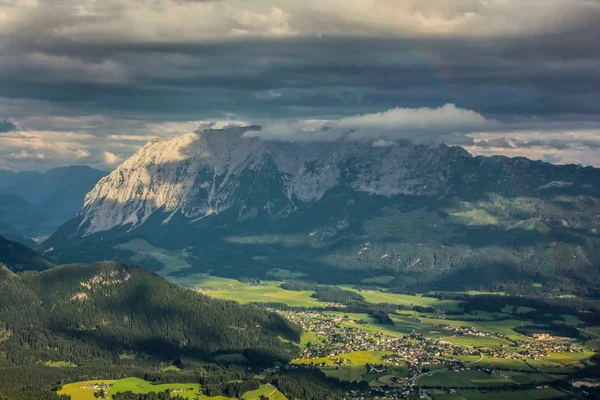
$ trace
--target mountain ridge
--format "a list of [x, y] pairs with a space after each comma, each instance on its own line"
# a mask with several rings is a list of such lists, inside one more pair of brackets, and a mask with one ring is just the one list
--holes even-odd
[[[485, 270], [474, 286], [494, 286], [485, 280], [516, 282], [525, 275], [527, 281], [548, 281], [557, 276], [570, 282], [580, 281], [579, 274], [592, 272], [596, 280], [600, 259], [597, 253], [600, 206], [600, 169], [573, 165], [561, 166], [520, 158], [472, 156], [462, 148], [443, 145], [417, 145], [404, 141], [383, 147], [373, 146], [373, 142], [341, 140], [323, 143], [283, 143], [244, 138], [247, 128], [202, 131], [150, 142], [97, 184], [87, 196], [77, 217], [60, 228], [42, 247], [55, 250], [49, 256], [64, 260], [68, 252], [100, 246], [109, 256], [131, 258], [116, 247], [136, 238], [148, 241], [151, 245], [179, 251], [191, 247], [191, 267], [180, 274], [212, 270], [221, 275], [252, 274], [262, 277], [276, 265], [297, 268], [310, 276], [326, 274], [354, 282], [379, 276], [393, 276], [393, 285], [441, 285], [447, 280], [456, 284], [461, 272], [483, 262]], [[558, 266], [559, 250], [574, 257], [564, 266]], [[156, 259], [145, 254], [141, 264], [157, 268]], [[417, 274], [432, 278], [429, 282]]]

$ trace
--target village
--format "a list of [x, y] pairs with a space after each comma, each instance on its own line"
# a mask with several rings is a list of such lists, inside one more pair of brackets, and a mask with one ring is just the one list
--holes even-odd
[[[407, 376], [392, 376], [390, 385], [383, 387], [371, 386], [347, 393], [346, 399], [373, 399], [377, 398], [396, 399], [418, 398], [424, 393], [416, 383], [417, 378], [435, 371], [445, 370], [455, 372], [478, 370], [492, 375], [500, 373], [492, 368], [476, 366], [477, 362], [485, 357], [518, 360], [540, 359], [553, 353], [566, 352], [581, 352], [585, 349], [571, 341], [548, 339], [549, 335], [541, 336], [535, 340], [516, 340], [501, 333], [482, 332], [473, 327], [442, 324], [436, 326], [453, 336], [441, 338], [430, 338], [415, 330], [400, 336], [390, 336], [370, 327], [353, 326], [359, 322], [350, 317], [319, 311], [278, 311], [282, 315], [301, 326], [305, 332], [312, 332], [315, 336], [301, 351], [298, 361], [283, 368], [331, 368], [332, 363], [336, 368], [354, 364], [351, 353], [362, 352], [387, 352], [380, 357], [381, 362], [366, 364], [368, 374], [386, 374], [391, 367], [408, 367]], [[501, 339], [509, 343], [496, 346], [475, 345], [471, 346], [451, 343], [451, 338], [462, 336]], [[479, 356], [479, 359], [470, 362], [460, 361], [461, 356]]]

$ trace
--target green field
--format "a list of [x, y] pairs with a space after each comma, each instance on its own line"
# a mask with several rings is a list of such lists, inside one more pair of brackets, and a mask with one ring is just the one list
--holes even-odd
[[[344, 381], [353, 382], [358, 382], [363, 381], [367, 382], [372, 386], [395, 385], [391, 380], [392, 377], [407, 377], [409, 372], [408, 367], [406, 366], [396, 366], [388, 365], [385, 372], [376, 374], [369, 374], [365, 365], [346, 365], [344, 366], [334, 366], [322, 367], [321, 370], [328, 376], [337, 378]], [[381, 364], [381, 360], [377, 362]]]
[[493, 369], [506, 370], [516, 370], [520, 371], [533, 372], [533, 370], [528, 364], [521, 360], [515, 360], [504, 358], [485, 357], [475, 365], [479, 367], [485, 367]]
[[178, 395], [187, 399], [193, 399], [197, 396], [201, 396], [202, 394], [199, 384], [166, 384], [156, 385], [138, 378], [126, 378], [117, 381], [112, 384], [109, 391], [109, 396], [114, 393], [130, 391], [134, 393], [141, 394], [153, 392], [161, 392], [168, 390], [185, 389], [185, 391], [178, 393]]
[[110, 380], [98, 380], [94, 381], [85, 381], [68, 384], [65, 384], [59, 392], [58, 390], [58, 394], [63, 394], [71, 396], [71, 400], [97, 400], [93, 393], [97, 390], [86, 388], [92, 384], [111, 384], [116, 381]]
[[362, 381], [364, 376], [367, 372], [367, 369], [365, 365], [348, 365], [344, 366], [337, 366], [325, 367], [321, 369], [326, 375], [330, 377], [334, 377], [344, 381], [353, 382], [358, 382]]
[[441, 386], [459, 388], [481, 387], [498, 386], [513, 385], [516, 383], [513, 379], [506, 377], [510, 374], [498, 375], [493, 375], [481, 371], [471, 370], [469, 371], [465, 371], [455, 372], [447, 371], [425, 375], [417, 380], [417, 384], [424, 387], [430, 387]]
[[244, 393], [242, 397], [243, 400], [259, 400], [260, 396], [263, 395], [267, 397], [271, 400], [287, 400], [287, 398], [273, 386], [269, 384], [264, 384], [266, 385], [261, 385], [259, 389], [252, 391]]
[[381, 356], [393, 353], [386, 351], [358, 351], [349, 353], [337, 355], [336, 356], [313, 359], [304, 359], [292, 361], [297, 364], [325, 363], [326, 365], [333, 366], [336, 359], [346, 359], [353, 365], [363, 366], [368, 363], [378, 364], [382, 364]]
[[558, 364], [564, 366], [569, 366], [573, 365], [578, 364], [583, 360], [587, 359], [593, 356], [596, 353], [589, 351], [578, 353], [565, 353], [567, 352], [559, 353], [553, 353], [543, 359], [546, 361], [554, 364]]
[[181, 370], [182, 369], [174, 365], [172, 365], [165, 368], [163, 368], [163, 372], [180, 372]]
[[501, 345], [508, 346], [512, 344], [512, 343], [506, 340], [498, 338], [490, 337], [483, 337], [477, 336], [464, 335], [460, 336], [443, 337], [439, 339], [455, 344], [470, 347], [500, 347]]
[[563, 397], [567, 396], [564, 393], [552, 388], [541, 388], [539, 389], [535, 389], [508, 391], [486, 391], [464, 390], [458, 390], [456, 394], [433, 394], [433, 399], [436, 400], [545, 400]]
[[156, 385], [138, 378], [127, 378], [116, 381], [106, 380], [87, 381], [74, 383], [65, 385], [57, 394], [63, 394], [70, 395], [72, 400], [95, 400], [94, 394], [97, 390], [87, 387], [94, 383], [104, 383], [110, 385], [107, 398], [112, 398], [111, 395], [117, 393], [130, 391], [137, 394], [144, 394], [154, 392], [162, 392], [168, 390], [172, 390], [183, 389], [184, 391], [176, 393], [181, 397], [192, 400], [198, 398], [203, 399], [224, 400], [224, 397], [209, 397], [202, 395], [199, 384], [168, 384]]
[[144, 240], [140, 239], [134, 239], [126, 243], [115, 246], [116, 249], [134, 251], [136, 254], [129, 259], [134, 263], [138, 263], [147, 258], [151, 258], [163, 264], [163, 268], [156, 272], [163, 277], [168, 278], [171, 273], [180, 271], [191, 266], [187, 260], [188, 255], [185, 251], [173, 252], [153, 246]]
[[309, 343], [315, 344], [317, 343], [321, 343], [323, 339], [323, 337], [319, 336], [313, 332], [311, 331], [307, 331], [302, 334], [301, 339], [301, 346], [305, 346]]
[[326, 303], [321, 303], [315, 298], [311, 297], [314, 291], [291, 291], [280, 288], [281, 282], [275, 281], [264, 281], [259, 285], [249, 285], [236, 280], [212, 276], [207, 274], [200, 274], [196, 273], [183, 277], [172, 278], [177, 283], [189, 287], [202, 288], [201, 293], [211, 297], [228, 300], [232, 300], [244, 304], [252, 302], [276, 302], [298, 307], [324, 307]]
[[471, 321], [431, 318], [419, 318], [423, 323], [431, 325], [446, 324], [459, 327], [464, 326], [472, 327], [482, 332], [492, 332], [501, 333], [513, 339], [526, 340], [533, 340], [528, 336], [523, 335], [514, 331], [513, 328], [521, 325], [521, 321], [515, 320], [487, 321]]

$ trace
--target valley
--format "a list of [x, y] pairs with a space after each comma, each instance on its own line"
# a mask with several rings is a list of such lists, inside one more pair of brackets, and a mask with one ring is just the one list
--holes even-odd
[[[294, 284], [279, 280], [245, 282], [203, 274], [197, 274], [174, 280], [189, 289], [215, 298], [257, 304], [281, 315], [304, 329], [297, 357], [288, 364], [264, 369], [259, 375], [277, 374], [279, 370], [300, 371], [322, 371], [326, 376], [355, 384], [355, 388], [344, 393], [346, 399], [367, 399], [371, 398], [404, 399], [426, 398], [436, 400], [476, 400], [481, 398], [504, 399], [536, 399], [571, 398], [577, 391], [566, 383], [578, 374], [594, 366], [593, 358], [597, 357], [593, 344], [598, 326], [588, 326], [573, 313], [546, 315], [548, 323], [563, 325], [577, 334], [575, 338], [549, 335], [542, 340], [520, 332], [518, 328], [536, 323], [525, 315], [537, 312], [535, 308], [511, 305], [511, 301], [492, 312], [487, 306], [466, 310], [464, 301], [438, 298], [441, 293], [405, 294], [388, 293], [382, 288], [361, 289], [346, 285], [336, 287], [363, 297], [360, 302], [337, 301], [321, 301], [314, 297], [315, 290], [290, 290], [282, 288]], [[508, 295], [480, 292], [470, 294], [448, 293], [449, 298], [458, 295], [469, 297], [477, 305], [478, 299], [502, 301]], [[222, 362], [249, 363], [242, 353], [232, 353], [217, 357]], [[291, 277], [292, 273], [282, 269], [277, 275]], [[285, 399], [278, 394], [266, 398]], [[379, 316], [384, 309], [386, 318]]]

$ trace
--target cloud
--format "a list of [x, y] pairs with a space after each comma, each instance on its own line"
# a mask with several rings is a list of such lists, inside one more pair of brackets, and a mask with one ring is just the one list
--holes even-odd
[[0, 133], [3, 133], [15, 131], [17, 130], [17, 128], [15, 124], [9, 121], [4, 119], [0, 119]]
[[103, 154], [103, 160], [106, 165], [111, 166], [116, 166], [122, 162], [123, 160], [118, 156], [110, 152], [106, 151]]
[[[544, 154], [558, 154], [564, 160], [600, 165], [596, 136], [600, 129], [600, 41], [589, 39], [600, 37], [600, 4], [594, 0], [305, 0], [226, 0], [204, 1], [180, 0], [0, 0], [0, 115], [7, 115], [22, 130], [40, 135], [37, 140], [59, 140], [64, 150], [36, 150], [29, 147], [0, 149], [0, 155], [15, 168], [28, 168], [25, 159], [8, 161], [10, 153], [44, 154], [39, 169], [69, 161], [105, 163], [103, 151], [125, 158], [150, 137], [165, 137], [194, 130], [198, 126], [222, 127], [243, 121], [264, 125], [260, 135], [269, 140], [331, 140], [342, 137], [385, 143], [401, 139], [432, 140], [464, 145], [477, 154], [527, 154], [540, 159]], [[75, 149], [86, 150], [91, 156], [77, 158]], [[443, 104], [455, 104], [454, 109], [438, 110]]]
[[[245, 133], [245, 137], [257, 137], [266, 140], [297, 141], [332, 141], [344, 137], [350, 140], [373, 139], [385, 139], [389, 140], [408, 139], [416, 142], [431, 141], [441, 142], [452, 136], [459, 136], [491, 127], [496, 123], [487, 119], [480, 114], [473, 111], [458, 108], [453, 104], [447, 104], [437, 108], [396, 108], [383, 112], [364, 114], [341, 118], [337, 120], [299, 120], [287, 122], [267, 122], [260, 131], [249, 131]], [[379, 144], [386, 143], [379, 141], [375, 142]]]
[[563, 159], [555, 154], [543, 154], [542, 157], [542, 161], [543, 161], [551, 163], [557, 163], [561, 161]]
[[351, 131], [349, 138], [354, 139], [384, 137], [390, 139], [409, 139], [417, 141], [432, 139], [438, 140], [442, 137], [450, 135], [459, 135], [481, 130], [489, 127], [495, 123], [475, 111], [458, 108], [453, 104], [447, 104], [438, 108], [430, 108], [426, 107], [413, 109], [409, 108], [397, 108], [378, 113], [358, 115], [341, 119], [333, 125], [338, 129], [347, 129]]

